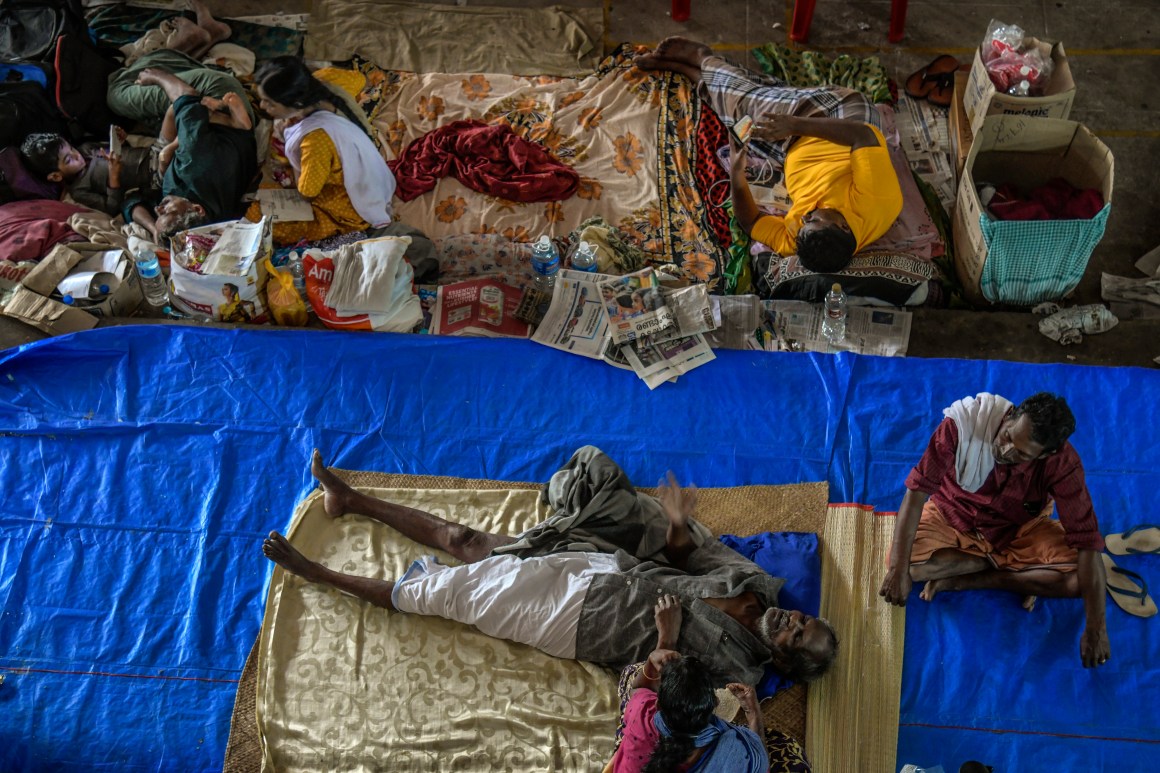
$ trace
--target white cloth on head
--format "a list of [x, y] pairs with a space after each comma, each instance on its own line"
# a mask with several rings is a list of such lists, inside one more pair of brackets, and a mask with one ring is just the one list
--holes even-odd
[[488, 636], [529, 645], [555, 657], [574, 659], [576, 655], [576, 634], [585, 596], [594, 576], [619, 572], [615, 558], [607, 553], [571, 552], [522, 559], [512, 555], [494, 555], [474, 563], [451, 567], [440, 565], [433, 556], [416, 561], [396, 583], [392, 593], [392, 604], [399, 611], [436, 616], [474, 626]]
[[992, 446], [1003, 420], [1014, 404], [1000, 396], [984, 392], [958, 400], [942, 412], [954, 421], [958, 434], [955, 463], [957, 483], [965, 491], [973, 493], [980, 489], [993, 469], [996, 462], [992, 450]]
[[344, 186], [356, 213], [373, 227], [384, 227], [392, 222], [391, 203], [396, 187], [395, 177], [373, 142], [361, 128], [343, 116], [320, 109], [284, 131], [286, 155], [297, 175], [301, 175], [301, 144], [306, 135], [320, 129], [329, 136], [339, 156], [343, 174]]

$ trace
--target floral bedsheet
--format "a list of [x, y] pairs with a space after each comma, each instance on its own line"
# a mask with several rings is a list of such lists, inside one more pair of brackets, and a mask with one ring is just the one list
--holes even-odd
[[411, 202], [396, 202], [397, 217], [435, 239], [462, 234], [500, 234], [514, 241], [532, 241], [540, 235], [564, 236], [589, 217], [600, 216], [620, 228], [656, 261], [678, 263], [689, 277], [716, 285], [725, 255], [712, 235], [694, 177], [696, 127], [702, 105], [688, 80], [669, 73], [649, 73], [632, 66], [633, 47], [620, 47], [587, 78], [537, 77], [491, 74], [419, 74], [384, 70], [370, 63], [357, 64], [368, 80], [359, 100], [383, 138], [388, 159], [396, 158], [410, 142], [434, 129], [457, 120], [472, 119], [509, 125], [515, 133], [544, 145], [557, 159], [575, 168], [582, 182], [576, 195], [564, 201], [523, 204], [479, 193], [450, 178]]

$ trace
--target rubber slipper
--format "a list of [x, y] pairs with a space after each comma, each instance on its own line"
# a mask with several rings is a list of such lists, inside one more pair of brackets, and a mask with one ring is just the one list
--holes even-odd
[[1119, 534], [1112, 534], [1105, 537], [1107, 552], [1116, 555], [1143, 554], [1160, 554], [1160, 526], [1146, 524], [1134, 527]]
[[1127, 613], [1142, 618], [1148, 618], [1157, 614], [1157, 607], [1153, 599], [1149, 596], [1146, 582], [1138, 573], [1118, 567], [1106, 553], [1101, 554], [1106, 572], [1106, 583], [1108, 592], [1114, 602]]
[[938, 86], [937, 77], [949, 73], [951, 74], [951, 84], [953, 89], [953, 74], [959, 67], [959, 61], [952, 56], [943, 54], [937, 57], [921, 69], [911, 74], [906, 80], [905, 91], [909, 96], [919, 99], [926, 98]]
[[954, 89], [954, 71], [947, 73], [943, 73], [933, 78], [934, 86], [926, 96], [927, 101], [936, 106], [949, 108], [953, 101]]

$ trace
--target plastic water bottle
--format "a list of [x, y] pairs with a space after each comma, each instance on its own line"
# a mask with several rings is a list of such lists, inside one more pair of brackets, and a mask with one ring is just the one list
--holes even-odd
[[571, 259], [571, 267], [573, 270], [592, 273], [597, 272], [597, 259], [595, 247], [587, 241], [581, 240]]
[[301, 298], [306, 299], [306, 286], [304, 265], [301, 254], [296, 251], [289, 254], [288, 267], [289, 271], [293, 279], [293, 283], [296, 290]]
[[550, 294], [554, 286], [559, 268], [559, 256], [558, 252], [547, 235], [543, 235], [532, 245], [532, 265], [536, 274], [535, 281], [536, 288]]
[[822, 322], [822, 334], [831, 344], [836, 345], [843, 341], [846, 336], [847, 302], [846, 296], [839, 283], [834, 283], [830, 291], [826, 294], [824, 303], [825, 313]]
[[162, 274], [158, 259], [155, 253], [145, 248], [141, 248], [135, 256], [135, 265], [141, 281], [142, 289], [146, 302], [153, 307], [163, 307], [169, 304], [169, 296], [165, 280]]
[[105, 299], [110, 293], [110, 287], [106, 284], [100, 284], [98, 285], [94, 283], [90, 288], [89, 293], [87, 297], [76, 298], [73, 294], [67, 293], [62, 296], [62, 302], [67, 305], [87, 306], [94, 303], [98, 303]]

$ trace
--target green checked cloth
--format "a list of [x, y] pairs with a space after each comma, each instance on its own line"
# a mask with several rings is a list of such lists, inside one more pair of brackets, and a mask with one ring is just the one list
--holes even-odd
[[1048, 220], [1030, 221], [996, 220], [984, 213], [980, 217], [980, 227], [988, 249], [980, 280], [980, 291], [989, 301], [1028, 306], [1047, 301], [1057, 301], [1073, 290], [1081, 280], [1093, 249], [1103, 236], [1111, 205], [1107, 203], [1091, 220]]

